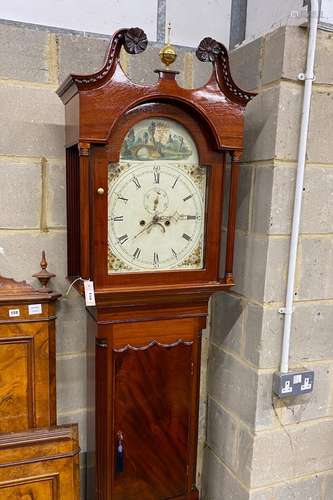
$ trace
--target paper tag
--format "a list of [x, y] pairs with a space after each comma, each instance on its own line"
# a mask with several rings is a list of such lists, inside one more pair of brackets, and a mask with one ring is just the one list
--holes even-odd
[[86, 306], [96, 306], [94, 289], [93, 281], [88, 280], [84, 280], [85, 300]]
[[16, 317], [20, 316], [20, 309], [9, 309], [9, 317]]
[[29, 315], [40, 314], [42, 314], [42, 305], [40, 304], [32, 304], [28, 306], [28, 309]]

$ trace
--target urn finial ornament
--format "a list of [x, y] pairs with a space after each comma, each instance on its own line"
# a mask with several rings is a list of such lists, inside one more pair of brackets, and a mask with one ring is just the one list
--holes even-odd
[[49, 288], [47, 286], [50, 279], [56, 276], [54, 273], [50, 273], [47, 269], [48, 264], [46, 260], [45, 253], [44, 249], [42, 252], [42, 258], [40, 264], [41, 269], [38, 273], [34, 273], [32, 276], [38, 279], [42, 285], [41, 288], [37, 289], [40, 292], [50, 292], [53, 291]]
[[165, 64], [166, 68], [167, 70], [171, 64], [176, 60], [177, 56], [177, 54], [174, 48], [171, 44], [170, 41], [171, 28], [171, 24], [169, 21], [168, 28], [167, 42], [165, 45], [159, 52], [160, 58], [163, 64]]

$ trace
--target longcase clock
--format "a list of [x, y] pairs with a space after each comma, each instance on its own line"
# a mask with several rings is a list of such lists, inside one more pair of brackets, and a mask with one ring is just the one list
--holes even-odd
[[[239, 89], [231, 78], [227, 52], [224, 46], [210, 38], [203, 39], [197, 51], [198, 59], [213, 62], [212, 77], [203, 88], [185, 89], [178, 86], [175, 71], [168, 69], [157, 70], [160, 79], [152, 86], [138, 85], [129, 80], [119, 64], [121, 46], [131, 55], [144, 51], [147, 45], [147, 37], [140, 28], [118, 30], [113, 37], [102, 70], [90, 75], [71, 75], [59, 88], [58, 93], [66, 107], [68, 247], [68, 276], [73, 280], [78, 277], [94, 280], [97, 307], [87, 307], [89, 344], [88, 367], [91, 415], [88, 426], [89, 444], [90, 497], [100, 500], [130, 500], [199, 499], [199, 494], [195, 484], [201, 335], [206, 323], [209, 297], [216, 291], [230, 288], [234, 284], [232, 271], [238, 174], [243, 141], [243, 112], [253, 95]], [[228, 156], [231, 160], [227, 229], [221, 238], [221, 225], [225, 173]], [[226, 256], [220, 267], [220, 254]]]

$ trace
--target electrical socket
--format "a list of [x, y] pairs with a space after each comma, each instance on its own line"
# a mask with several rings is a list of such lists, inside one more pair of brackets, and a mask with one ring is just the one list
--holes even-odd
[[298, 371], [285, 373], [275, 372], [273, 378], [273, 391], [278, 397], [283, 398], [292, 396], [296, 396], [309, 393], [313, 391], [314, 379], [314, 371], [305, 370], [303, 371]]

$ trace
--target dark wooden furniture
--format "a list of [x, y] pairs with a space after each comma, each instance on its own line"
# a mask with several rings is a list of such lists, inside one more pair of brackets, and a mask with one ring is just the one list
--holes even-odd
[[11, 279], [0, 277], [0, 432], [8, 432], [21, 431], [36, 427], [45, 427], [56, 424], [55, 349], [55, 304], [59, 295], [48, 290], [38, 291], [25, 282], [17, 282]]
[[[79, 277], [95, 281], [96, 307], [87, 308], [90, 347], [89, 366], [89, 394], [96, 413], [89, 425], [91, 466], [96, 465], [96, 482], [89, 497], [101, 500], [127, 500], [198, 499], [198, 492], [195, 485], [201, 333], [206, 323], [209, 297], [216, 291], [230, 288], [233, 284], [233, 262], [237, 187], [243, 140], [243, 114], [246, 105], [254, 95], [240, 90], [233, 81], [230, 72], [227, 52], [223, 45], [208, 37], [200, 43], [197, 53], [199, 60], [213, 62], [213, 73], [208, 83], [200, 89], [185, 89], [178, 86], [175, 71], [158, 69], [159, 79], [155, 86], [141, 86], [130, 81], [118, 63], [121, 46], [133, 55], [146, 49], [147, 39], [142, 30], [135, 28], [117, 32], [113, 37], [102, 70], [90, 75], [71, 75], [58, 90], [66, 110], [67, 193], [68, 231], [68, 274], [71, 279]], [[200, 164], [207, 168], [206, 200], [204, 218], [204, 262], [202, 266], [174, 269], [121, 272], [109, 272], [108, 216], [109, 172], [119, 164], [125, 139], [140, 122], [153, 118], [171, 120], [190, 134], [196, 146]], [[221, 224], [223, 201], [223, 186], [228, 154], [231, 160], [227, 232], [221, 240]], [[156, 157], [163, 156], [162, 143], [156, 145], [152, 127], [142, 139], [147, 156], [151, 150]], [[163, 216], [156, 213], [149, 226], [165, 232]], [[128, 240], [126, 233], [118, 239], [120, 244]], [[223, 249], [225, 257], [221, 270], [220, 255]], [[138, 257], [139, 248], [134, 251], [133, 258]], [[159, 265], [154, 252], [154, 264]]]
[[0, 434], [0, 500], [79, 500], [79, 453], [77, 425], [38, 429], [8, 434]]

